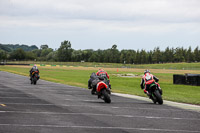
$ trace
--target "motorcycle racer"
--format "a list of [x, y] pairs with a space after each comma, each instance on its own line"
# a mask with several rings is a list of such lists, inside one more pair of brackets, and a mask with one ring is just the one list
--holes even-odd
[[92, 73], [89, 80], [88, 81], [88, 89], [92, 89], [91, 92], [91, 94], [95, 94], [96, 90], [96, 86], [98, 82], [99, 82], [105, 78], [108, 82], [109, 86], [110, 89], [111, 87], [109, 79], [108, 81], [109, 77], [109, 74], [108, 76], [107, 72], [102, 69], [99, 69], [97, 73]]
[[[142, 90], [143, 88], [144, 92], [144, 93], [148, 95], [148, 93], [149, 95], [148, 90], [151, 84], [159, 81], [159, 79], [157, 77], [150, 73], [150, 72], [148, 69], [144, 71], [144, 77], [143, 75], [140, 85]], [[160, 91], [161, 91], [161, 89], [159, 85], [157, 84]]]
[[[34, 65], [29, 72], [30, 72], [30, 81], [32, 77], [32, 73], [36, 71], [38, 71], [38, 75], [39, 73], [39, 70], [36, 65]], [[39, 79], [39, 74], [38, 76]]]
[[109, 80], [109, 74], [108, 76], [107, 72], [102, 69], [98, 69], [100, 70], [96, 73], [97, 76], [101, 76], [100, 75], [102, 76], [106, 76]]

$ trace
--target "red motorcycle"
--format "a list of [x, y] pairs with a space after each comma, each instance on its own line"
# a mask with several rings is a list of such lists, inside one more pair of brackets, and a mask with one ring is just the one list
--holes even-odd
[[96, 91], [97, 91], [98, 98], [100, 98], [104, 100], [106, 104], [107, 103], [111, 103], [111, 99], [110, 96], [111, 92], [109, 87], [109, 83], [108, 85], [103, 81], [101, 81], [97, 83]]
[[100, 98], [104, 100], [106, 104], [107, 103], [111, 103], [111, 98], [110, 97], [111, 91], [110, 90], [111, 88], [110, 81], [105, 77], [98, 76], [98, 80], [99, 79], [96, 85], [96, 93], [98, 96], [98, 98]]
[[106, 75], [103, 75], [97, 76], [96, 73], [92, 73], [88, 82], [88, 88], [91, 89], [92, 89], [91, 92], [92, 95], [97, 95], [99, 99], [100, 98], [102, 99], [107, 103], [111, 103], [110, 93], [111, 94], [110, 88], [111, 90], [110, 80], [108, 80]]

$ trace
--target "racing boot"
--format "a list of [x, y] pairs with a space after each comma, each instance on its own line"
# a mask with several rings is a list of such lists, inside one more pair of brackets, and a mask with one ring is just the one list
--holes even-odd
[[145, 89], [144, 88], [144, 93], [148, 95], [149, 96], [150, 96], [149, 92]]
[[158, 89], [161, 95], [162, 95], [162, 90], [159, 86]]
[[96, 94], [96, 88], [94, 86], [91, 91], [91, 94], [94, 95]]

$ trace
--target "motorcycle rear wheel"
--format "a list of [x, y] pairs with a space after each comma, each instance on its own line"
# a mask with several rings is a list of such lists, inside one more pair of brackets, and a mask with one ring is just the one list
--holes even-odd
[[111, 103], [111, 100], [109, 95], [105, 89], [103, 91], [102, 89], [102, 94], [104, 97], [104, 99], [102, 99], [106, 102], [104, 103]]
[[163, 100], [161, 95], [159, 91], [160, 90], [155, 90], [154, 93], [158, 103], [161, 104], [163, 104]]

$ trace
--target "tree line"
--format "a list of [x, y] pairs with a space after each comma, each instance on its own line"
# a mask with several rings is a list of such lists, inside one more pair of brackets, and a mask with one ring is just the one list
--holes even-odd
[[21, 45], [17, 44], [1, 44], [0, 42], [0, 50], [2, 50], [7, 52], [11, 52], [15, 50], [20, 48], [24, 50], [25, 51], [31, 51], [35, 49], [38, 49], [38, 47], [34, 45], [30, 46], [28, 46], [24, 44]]
[[60, 47], [56, 50], [52, 50], [54, 49], [48, 47], [48, 45], [42, 45], [41, 44], [40, 49], [35, 49], [31, 51], [27, 51], [22, 49], [23, 48], [19, 48], [11, 52], [3, 51], [5, 50], [0, 50], [0, 59], [1, 61], [8, 60], [18, 60], [16, 61], [25, 60], [45, 61], [58, 62], [56, 61], [63, 62], [82, 62], [80, 61], [89, 62], [114, 63], [137, 64], [146, 64], [163, 63], [167, 63], [190, 62], [200, 62], [200, 50], [198, 46], [193, 50], [192, 51], [191, 45], [189, 48], [185, 48], [181, 47], [173, 48], [167, 47], [163, 52], [159, 47], [155, 47], [153, 50], [147, 51], [143, 49], [141, 50], [128, 50], [124, 49], [120, 51], [117, 49], [117, 45], [114, 44], [111, 48], [103, 50], [100, 49], [96, 50], [91, 49], [81, 50], [76, 50], [72, 49], [71, 44], [71, 42], [66, 40], [62, 42], [61, 43]]

